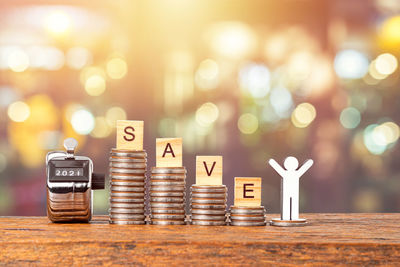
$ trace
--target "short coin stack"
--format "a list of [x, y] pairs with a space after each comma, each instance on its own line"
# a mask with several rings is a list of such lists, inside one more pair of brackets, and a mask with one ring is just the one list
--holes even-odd
[[185, 204], [186, 196], [185, 198], [186, 168], [184, 167], [153, 167], [151, 171], [150, 186], [150, 213], [151, 223], [155, 225], [181, 225], [185, 224]]
[[226, 225], [226, 209], [227, 193], [227, 189], [225, 185], [192, 185], [191, 190], [191, 218], [192, 224], [197, 225], [210, 225], [219, 226]]
[[110, 198], [109, 221], [113, 224], [145, 224], [145, 184], [147, 160], [147, 155], [145, 151], [124, 150], [112, 149], [110, 153], [109, 163], [110, 183]]
[[262, 226], [266, 225], [265, 214], [265, 208], [262, 206], [257, 207], [237, 206], [231, 206], [230, 209], [230, 225], [237, 226]]

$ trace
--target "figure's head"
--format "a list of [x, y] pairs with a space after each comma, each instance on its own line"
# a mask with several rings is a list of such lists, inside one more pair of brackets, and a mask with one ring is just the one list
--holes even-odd
[[284, 162], [284, 166], [286, 170], [291, 171], [295, 170], [297, 169], [299, 164], [297, 159], [294, 157], [290, 156], [286, 158]]

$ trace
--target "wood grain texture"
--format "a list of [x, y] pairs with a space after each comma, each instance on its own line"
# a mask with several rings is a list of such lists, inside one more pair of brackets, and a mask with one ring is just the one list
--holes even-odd
[[256, 207], [261, 206], [261, 189], [262, 191], [261, 184], [261, 178], [257, 177], [235, 177], [234, 196], [234, 206], [239, 206]]
[[[213, 227], [188, 225], [182, 226], [157, 226], [153, 225], [131, 226], [109, 225], [106, 216], [98, 216], [89, 224], [51, 224], [46, 217], [0, 217], [0, 265], [13, 265], [17, 266], [36, 265], [48, 266], [61, 265], [166, 265], [196, 266], [213, 265], [244, 265], [261, 266], [278, 264], [287, 266], [300, 264], [324, 266], [331, 265], [398, 265], [400, 261], [400, 214], [301, 214], [311, 222], [309, 226], [294, 228], [284, 228], [268, 226], [254, 227], [217, 226]], [[278, 215], [268, 215], [268, 218], [279, 217]]]
[[143, 150], [143, 143], [144, 125], [144, 121], [120, 120], [118, 120], [116, 127], [116, 148], [123, 150]]
[[156, 138], [156, 167], [182, 167], [182, 138]]
[[223, 185], [223, 156], [196, 156], [196, 185]]

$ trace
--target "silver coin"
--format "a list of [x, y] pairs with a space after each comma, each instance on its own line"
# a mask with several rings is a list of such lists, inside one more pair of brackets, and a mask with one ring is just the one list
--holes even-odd
[[110, 203], [110, 208], [121, 208], [136, 209], [143, 208], [145, 207], [144, 203]]
[[185, 219], [185, 214], [152, 214], [151, 217], [152, 219], [169, 220], [174, 220]]
[[231, 205], [230, 208], [232, 210], [265, 210], [265, 207], [263, 206], [237, 206]]
[[113, 197], [108, 200], [110, 200], [110, 204], [115, 203], [144, 203], [144, 198], [119, 198]]
[[139, 176], [131, 175], [123, 175], [111, 174], [110, 177], [112, 181], [115, 180], [132, 181], [140, 181], [144, 182], [146, 177], [145, 175], [137, 175]]
[[111, 197], [121, 197], [138, 198], [144, 198], [145, 194], [143, 191], [143, 193], [135, 192], [113, 192], [113, 190], [110, 194]]
[[210, 215], [224, 215], [225, 217], [226, 211], [224, 210], [218, 210], [202, 209], [191, 209], [191, 213], [193, 214]]
[[153, 202], [170, 203], [180, 203], [185, 202], [185, 198], [183, 197], [150, 197], [150, 201]]
[[225, 226], [226, 224], [226, 222], [224, 221], [213, 221], [197, 220], [192, 220], [191, 224], [193, 225], [210, 226]]
[[230, 222], [230, 225], [235, 226], [265, 226], [266, 224], [266, 222], [256, 222], [240, 221], [235, 221], [233, 222], [234, 221]]
[[227, 194], [225, 193], [219, 193], [221, 194], [214, 193], [208, 194], [210, 193], [196, 193], [192, 192], [191, 195], [194, 198], [214, 198], [221, 199], [219, 198], [225, 199], [227, 198]]
[[154, 214], [185, 214], [185, 210], [183, 209], [157, 209], [151, 208], [151, 213]]
[[110, 173], [113, 174], [141, 174], [145, 175], [143, 174], [147, 171], [144, 169], [130, 169], [114, 168], [110, 168]]
[[178, 182], [162, 181], [150, 181], [149, 185], [150, 184], [152, 186], [185, 186], [185, 182]]
[[150, 179], [153, 181], [178, 181], [182, 182], [186, 181], [186, 178], [184, 177], [175, 177], [171, 176], [173, 177], [157, 176], [150, 176]]
[[145, 215], [143, 214], [111, 214], [108, 216], [112, 219], [128, 219], [139, 220], [143, 220], [145, 219]]
[[219, 210], [217, 209], [226, 209], [227, 205], [213, 205], [201, 204], [191, 203], [191, 208], [194, 209], [211, 209], [211, 210], [215, 209]]
[[151, 187], [150, 185], [150, 191], [154, 191], [171, 192], [184, 192], [185, 190], [185, 186], [165, 186], [167, 185], [156, 186], [152, 185]]
[[116, 192], [144, 192], [145, 190], [145, 188], [143, 187], [136, 187], [120, 186], [111, 186], [110, 190]]
[[185, 225], [185, 222], [183, 221], [157, 221], [159, 220], [155, 221], [153, 220], [152, 219], [151, 224], [156, 225]]
[[130, 158], [123, 158], [109, 157], [109, 161], [111, 162], [126, 163], [146, 163], [147, 161], [147, 159], [143, 158], [144, 159]]
[[150, 206], [153, 208], [183, 208], [185, 207], [185, 203], [164, 203], [150, 202]]
[[226, 199], [207, 199], [195, 198], [191, 198], [191, 203], [194, 204], [224, 204], [226, 203]]
[[207, 193], [222, 193], [227, 191], [227, 187], [225, 185], [217, 186], [197, 185], [193, 185], [191, 186], [191, 190], [192, 192]]
[[143, 158], [147, 157], [147, 153], [143, 150], [141, 151], [127, 150], [123, 150], [113, 149], [110, 151], [110, 155], [112, 156], [121, 157], [138, 158]]
[[109, 165], [109, 167], [116, 168], [136, 169], [144, 169], [148, 166], [147, 165], [146, 163], [124, 163], [114, 162], [110, 162]]
[[231, 213], [230, 217], [231, 221], [265, 221], [265, 217], [263, 215], [259, 216], [261, 215], [256, 216], [252, 217], [254, 216], [244, 216], [232, 215]]
[[155, 192], [151, 190], [149, 193], [150, 196], [153, 197], [185, 197], [186, 193], [184, 192]]
[[158, 179], [171, 179], [175, 178], [180, 179], [184, 179], [186, 178], [186, 174], [179, 174], [175, 173], [171, 174], [156, 174], [152, 173], [151, 175], [150, 173], [150, 176]]
[[151, 173], [154, 174], [174, 174], [181, 173], [185, 174], [187, 172], [185, 168], [183, 167], [165, 167], [159, 168], [161, 167], [154, 167], [151, 169]]
[[145, 187], [146, 183], [144, 182], [117, 182], [111, 181], [110, 184], [112, 186], [126, 186], [141, 187]]
[[238, 209], [231, 209], [230, 211], [232, 215], [263, 215], [265, 214], [265, 210], [259, 209], [261, 210], [254, 210]]
[[109, 208], [109, 213], [112, 214], [144, 214], [144, 208], [138, 209], [119, 208], [111, 208], [110, 210]]
[[144, 225], [145, 223], [145, 221], [134, 221], [118, 220], [111, 220], [110, 218], [109, 222], [110, 224], [125, 225]]
[[270, 225], [272, 226], [289, 227], [293, 227], [304, 226], [308, 224], [307, 220], [306, 219], [290, 220], [282, 220], [278, 218], [275, 218], [270, 221]]
[[196, 214], [192, 214], [191, 217], [193, 221], [193, 219], [196, 220], [210, 220], [208, 221], [217, 220], [224, 220], [225, 222], [226, 216], [224, 215], [208, 215]]

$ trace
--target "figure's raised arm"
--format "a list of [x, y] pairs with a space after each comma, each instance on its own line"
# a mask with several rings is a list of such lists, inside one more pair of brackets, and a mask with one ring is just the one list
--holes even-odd
[[283, 177], [285, 175], [285, 171], [274, 159], [270, 159], [268, 162], [271, 167], [280, 175]]
[[297, 172], [298, 172], [299, 178], [313, 165], [313, 161], [314, 160], [310, 159], [308, 160], [301, 166]]

